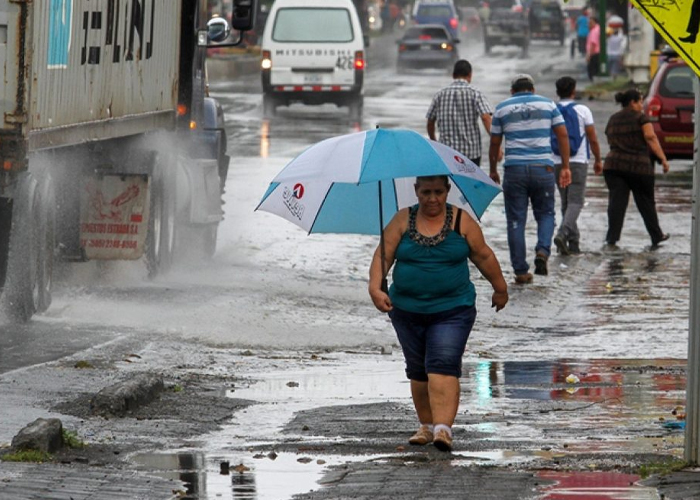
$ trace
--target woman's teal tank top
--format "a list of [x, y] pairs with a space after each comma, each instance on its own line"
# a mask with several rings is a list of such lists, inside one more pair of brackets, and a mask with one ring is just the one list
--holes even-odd
[[[395, 253], [395, 262], [392, 275], [393, 281], [389, 293], [393, 305], [401, 310], [420, 313], [433, 313], [440, 312], [460, 306], [473, 306], [476, 298], [475, 288], [470, 279], [468, 259], [471, 250], [464, 237], [452, 230], [448, 231], [443, 241], [433, 246], [421, 245], [411, 237], [411, 223], [409, 229], [403, 234]], [[411, 208], [410, 217], [416, 218], [417, 205]]]

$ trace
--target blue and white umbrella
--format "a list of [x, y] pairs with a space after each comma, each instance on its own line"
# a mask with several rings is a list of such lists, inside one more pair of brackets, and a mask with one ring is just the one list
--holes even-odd
[[447, 175], [453, 186], [447, 201], [465, 209], [478, 219], [502, 189], [486, 173], [460, 153], [440, 143], [428, 139], [409, 129], [377, 129], [329, 138], [310, 147], [290, 162], [272, 181], [257, 208], [281, 216], [311, 233], [349, 233], [378, 235], [398, 210], [417, 203], [413, 185], [417, 176]]

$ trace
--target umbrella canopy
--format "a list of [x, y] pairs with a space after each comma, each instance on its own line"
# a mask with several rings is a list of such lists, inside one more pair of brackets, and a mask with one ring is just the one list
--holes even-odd
[[272, 181], [257, 208], [280, 216], [294, 223], [311, 233], [344, 233], [379, 234], [397, 210], [417, 203], [413, 185], [416, 176], [448, 175], [453, 186], [447, 201], [466, 210], [478, 219], [501, 189], [487, 174], [460, 153], [440, 143], [429, 140], [414, 131], [398, 129], [376, 129], [326, 139], [310, 147], [290, 162]]

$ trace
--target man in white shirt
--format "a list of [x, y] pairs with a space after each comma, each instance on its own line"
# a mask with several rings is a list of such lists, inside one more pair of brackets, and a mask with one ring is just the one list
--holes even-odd
[[611, 77], [615, 77], [623, 73], [623, 60], [626, 49], [626, 38], [622, 30], [618, 28], [607, 38], [607, 52], [609, 69]]
[[[576, 79], [566, 76], [556, 80], [556, 92], [560, 99], [557, 105], [561, 109], [571, 105], [578, 118], [578, 130], [573, 132], [567, 129], [568, 135], [577, 134], [582, 141], [575, 154], [571, 151], [569, 164], [571, 172], [571, 184], [564, 188], [559, 187], [561, 203], [562, 221], [553, 240], [559, 253], [563, 255], [580, 254], [580, 234], [576, 223], [584, 204], [587, 173], [590, 154], [592, 151], [594, 158], [594, 174], [601, 175], [603, 168], [599, 144], [594, 126], [592, 114], [588, 107], [573, 101], [576, 90]], [[562, 160], [555, 152], [553, 158], [555, 166], [555, 173], [558, 186]]]

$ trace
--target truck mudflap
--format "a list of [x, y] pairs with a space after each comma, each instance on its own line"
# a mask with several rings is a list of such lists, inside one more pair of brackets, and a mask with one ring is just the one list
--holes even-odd
[[143, 255], [148, 231], [150, 200], [149, 177], [141, 174], [124, 174], [120, 175], [106, 174], [101, 176], [87, 178], [83, 183], [81, 191], [80, 243], [88, 259], [103, 260], [137, 260]]
[[216, 224], [223, 220], [223, 215], [221, 199], [221, 183], [219, 173], [219, 163], [217, 159], [192, 159], [182, 164], [185, 183], [185, 209], [181, 221], [189, 225], [201, 225]]

